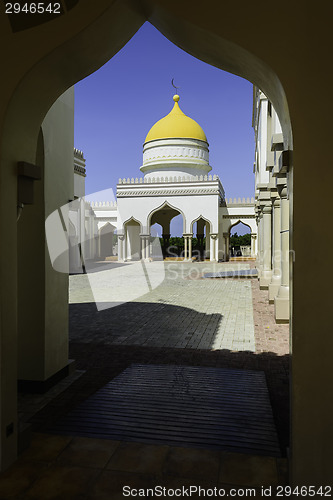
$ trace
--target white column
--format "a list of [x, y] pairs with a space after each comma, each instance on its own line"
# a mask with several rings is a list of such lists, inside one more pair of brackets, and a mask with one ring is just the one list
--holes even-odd
[[212, 262], [216, 262], [216, 239], [217, 235], [215, 234], [210, 234], [210, 261]]
[[188, 260], [192, 261], [192, 235], [190, 236], [188, 236]]
[[287, 186], [284, 186], [280, 193], [281, 201], [281, 285], [277, 295], [274, 300], [275, 308], [275, 317], [277, 322], [289, 322], [289, 201], [287, 197]]
[[258, 214], [258, 265], [259, 275], [260, 277], [262, 271], [263, 265], [263, 217], [262, 208], [260, 208]]
[[255, 257], [256, 255], [256, 242], [257, 234], [253, 233], [251, 233], [251, 257]]
[[140, 235], [140, 239], [141, 243], [140, 247], [141, 249], [141, 259], [145, 259], [145, 237], [142, 235]]
[[123, 261], [124, 259], [124, 235], [118, 235], [118, 261]]
[[183, 235], [184, 239], [184, 260], [187, 260], [187, 236]]
[[274, 304], [274, 299], [277, 295], [281, 282], [281, 212], [280, 208], [281, 206], [281, 201], [279, 197], [276, 197], [273, 202], [273, 264], [273, 270], [271, 282], [269, 285], [269, 302]]
[[263, 260], [262, 271], [260, 275], [260, 289], [268, 289], [268, 286], [271, 280], [272, 273], [271, 264], [272, 256], [271, 252], [272, 246], [271, 242], [272, 238], [271, 231], [271, 219], [272, 207], [270, 201], [265, 204], [263, 211]]
[[145, 241], [146, 245], [145, 246], [146, 251], [145, 252], [145, 259], [148, 261], [150, 258], [150, 236], [146, 236]]
[[225, 242], [225, 255], [224, 257], [225, 261], [229, 261], [229, 250], [230, 234], [228, 231], [227, 233], [223, 233], [224, 238]]

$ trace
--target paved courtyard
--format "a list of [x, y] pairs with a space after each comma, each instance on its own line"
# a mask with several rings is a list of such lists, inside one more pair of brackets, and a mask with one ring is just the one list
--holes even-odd
[[202, 262], [198, 263], [170, 262], [156, 262], [148, 263], [143, 267], [141, 262], [119, 266], [110, 263], [110, 268], [84, 275], [75, 275], [70, 277], [70, 330], [71, 340], [75, 342], [102, 342], [106, 344], [138, 345], [150, 347], [160, 347], [202, 349], [226, 349], [236, 351], [255, 351], [255, 343], [251, 284], [251, 280], [219, 279], [202, 279], [204, 273], [246, 269], [250, 267], [248, 263], [230, 264]]
[[[123, 484], [152, 486], [157, 482], [171, 487], [175, 484], [226, 485], [226, 492], [231, 485], [250, 486], [287, 484], [287, 460], [283, 458], [263, 457], [222, 452], [215, 450], [197, 449], [67, 436], [45, 435], [45, 430], [78, 406], [135, 363], [151, 365], [169, 365], [264, 371], [282, 454], [286, 457], [289, 441], [289, 325], [277, 325], [274, 320], [274, 306], [268, 303], [267, 292], [260, 290], [258, 279], [201, 279], [202, 273], [255, 267], [255, 262], [234, 264], [186, 263], [167, 263], [165, 276], [147, 266], [149, 279], [140, 284], [139, 273], [131, 277], [129, 265], [103, 265], [93, 274], [100, 275], [99, 290], [95, 294], [100, 302], [97, 309], [87, 276], [71, 276], [70, 326], [71, 334], [69, 357], [76, 360], [76, 372], [44, 395], [21, 395], [19, 402], [21, 424], [29, 420], [34, 431], [32, 447], [0, 478], [0, 498], [29, 498], [123, 498], [121, 491]], [[131, 290], [132, 299], [126, 304], [107, 294], [107, 271], [114, 268], [125, 277], [125, 289]], [[171, 341], [171, 346], [156, 346], [158, 332], [166, 331], [164, 342]], [[254, 350], [243, 350], [247, 336]], [[135, 331], [139, 331], [139, 336], [135, 341]], [[187, 349], [179, 348], [182, 341]], [[231, 339], [233, 349], [227, 346]], [[202, 332], [207, 332], [207, 342]], [[243, 333], [237, 334], [238, 327]]]

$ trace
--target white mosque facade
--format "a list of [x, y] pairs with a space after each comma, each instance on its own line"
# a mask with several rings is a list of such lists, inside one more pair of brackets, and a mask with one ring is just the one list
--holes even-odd
[[[84, 246], [85, 258], [105, 258], [117, 255], [118, 260], [126, 262], [142, 259], [150, 262], [155, 257], [152, 242], [152, 227], [156, 222], [162, 226], [163, 249], [168, 249], [171, 234], [170, 225], [173, 218], [181, 214], [182, 218], [184, 244], [183, 259], [190, 262], [193, 258], [208, 259], [213, 262], [229, 260], [229, 241], [231, 228], [240, 222], [249, 226], [251, 233], [251, 247], [246, 256], [255, 258], [257, 254], [257, 227], [254, 198], [226, 200], [222, 182], [209, 165], [209, 146], [205, 133], [198, 123], [183, 113], [179, 106], [179, 96], [175, 94], [173, 107], [169, 114], [153, 125], [146, 137], [143, 147], [143, 162], [141, 168], [142, 177], [119, 179], [116, 202], [109, 201], [85, 203], [85, 226], [86, 242]], [[192, 242], [193, 237], [197, 238], [198, 245], [197, 251], [193, 253]], [[81, 182], [80, 190], [75, 193], [76, 197], [84, 196], [84, 187]], [[83, 170], [77, 173], [78, 167], [74, 172], [82, 176]], [[114, 233], [118, 234], [115, 246]], [[77, 257], [74, 268], [80, 263]]]

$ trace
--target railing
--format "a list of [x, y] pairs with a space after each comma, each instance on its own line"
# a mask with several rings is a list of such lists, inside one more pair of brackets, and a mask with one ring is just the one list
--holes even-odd
[[108, 207], [117, 208], [117, 203], [115, 200], [114, 202], [112, 201], [93, 201], [89, 203], [92, 209], [97, 209], [101, 207]]
[[120, 177], [118, 184], [152, 184], [158, 183], [193, 182], [205, 182], [216, 181], [220, 178], [216, 175], [208, 175], [192, 176], [186, 175], [188, 176], [183, 176], [155, 177], [147, 179], [148, 178], [125, 178], [121, 179]]
[[246, 197], [241, 198], [240, 197], [236, 198], [233, 198], [225, 199], [227, 205], [238, 204], [254, 204], [255, 202], [255, 201], [254, 197], [248, 198], [250, 197], [244, 198]]

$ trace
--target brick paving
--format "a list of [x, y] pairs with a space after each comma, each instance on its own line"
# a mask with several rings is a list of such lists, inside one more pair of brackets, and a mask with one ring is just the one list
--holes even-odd
[[[93, 273], [93, 278], [80, 275], [70, 277], [70, 298], [72, 302], [70, 308], [70, 340], [82, 342], [102, 342], [106, 344], [137, 345], [152, 347], [162, 347], [200, 349], [222, 349], [255, 351], [251, 281], [211, 279], [198, 279], [208, 271], [249, 269], [249, 264], [242, 263], [231, 266], [227, 264], [166, 262], [165, 264], [152, 262], [145, 265], [149, 275], [154, 277], [158, 286], [147, 293], [147, 283], [140, 263], [102, 272], [102, 278], [98, 279], [98, 273]], [[95, 297], [104, 297], [104, 309], [97, 311], [91, 295], [88, 304], [88, 278], [92, 287]], [[118, 293], [123, 299], [137, 297], [117, 307], [105, 307], [114, 304]], [[164, 280], [155, 278], [163, 272]], [[105, 292], [107, 283], [109, 283], [110, 293]]]
[[[252, 291], [254, 333], [256, 352], [235, 349], [207, 347], [181, 348], [170, 346], [143, 345], [139, 343], [128, 345], [126, 339], [119, 339], [114, 343], [110, 342], [110, 323], [105, 320], [110, 312], [118, 314], [122, 321], [127, 320], [133, 329], [141, 323], [145, 316], [148, 322], [149, 308], [161, 311], [159, 315], [154, 315], [155, 320], [162, 320], [163, 314], [170, 309], [175, 310], [175, 315], [169, 318], [169, 322], [176, 318], [178, 307], [182, 310], [182, 306], [166, 304], [157, 300], [151, 304], [144, 302], [144, 297], [131, 304], [124, 304], [119, 307], [96, 313], [96, 305], [88, 303], [72, 305], [70, 357], [76, 360], [77, 369], [84, 372], [82, 376], [76, 380], [64, 391], [33, 416], [31, 420], [35, 431], [43, 430], [106, 384], [133, 363], [166, 364], [262, 370], [265, 374], [282, 453], [285, 456], [289, 441], [289, 382], [288, 325], [276, 325], [273, 316], [274, 307], [268, 303], [267, 291], [260, 290], [258, 280], [201, 280], [201, 273], [197, 271], [187, 272], [185, 263], [182, 286], [174, 288], [175, 297], [181, 297], [182, 291], [191, 290], [195, 283], [210, 282], [210, 286], [216, 290], [230, 285], [230, 289], [238, 289], [237, 282], [247, 295]], [[256, 265], [252, 263], [222, 264], [224, 269], [243, 268]], [[94, 315], [94, 321], [83, 336], [79, 330], [90, 321], [90, 315]], [[119, 314], [119, 310], [127, 307], [127, 315]], [[142, 316], [137, 316], [138, 308], [142, 308]], [[214, 324], [214, 313], [210, 314], [211, 319]], [[197, 312], [199, 318], [204, 312]], [[115, 329], [116, 321], [111, 327]], [[202, 265], [201, 272], [206, 267]], [[164, 328], [169, 324], [164, 322]]]

